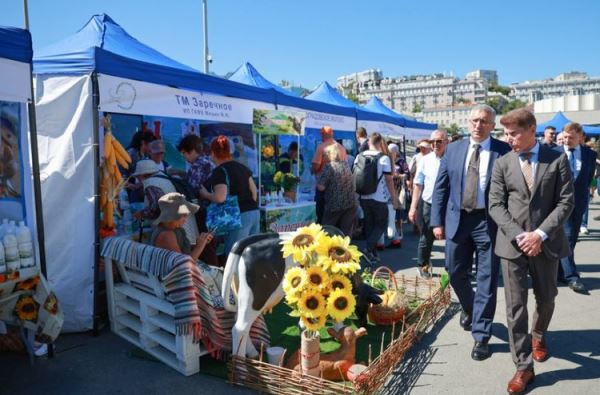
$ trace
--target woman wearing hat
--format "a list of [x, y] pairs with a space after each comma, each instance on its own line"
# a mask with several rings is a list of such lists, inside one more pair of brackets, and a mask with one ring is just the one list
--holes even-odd
[[[156, 163], [150, 159], [145, 159], [139, 161], [136, 165], [136, 171], [131, 175], [137, 177], [139, 181], [143, 184], [145, 208], [133, 214], [136, 219], [154, 219], [158, 217], [160, 213], [160, 208], [159, 201], [162, 196], [172, 192], [176, 192], [176, 188], [166, 175], [162, 172]], [[183, 228], [190, 244], [194, 244], [198, 236], [198, 227], [194, 216], [189, 216], [183, 224]]]
[[198, 260], [206, 245], [211, 242], [213, 237], [211, 233], [202, 233], [197, 237], [193, 246], [186, 237], [186, 233], [183, 227], [187, 220], [192, 217], [200, 207], [187, 201], [183, 195], [175, 192], [164, 194], [158, 201], [158, 205], [160, 209], [160, 214], [153, 224], [154, 229], [151, 238], [150, 242], [153, 246], [184, 254], [190, 255], [194, 260]]

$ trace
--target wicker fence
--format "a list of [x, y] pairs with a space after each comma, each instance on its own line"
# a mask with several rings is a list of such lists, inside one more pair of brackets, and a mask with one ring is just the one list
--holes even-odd
[[334, 382], [315, 377], [304, 375], [292, 370], [262, 362], [263, 358], [262, 352], [259, 361], [235, 356], [228, 362], [229, 376], [229, 381], [234, 384], [254, 389], [264, 393], [285, 395], [290, 394], [306, 395], [315, 394], [374, 394], [382, 387], [390, 374], [401, 361], [408, 350], [418, 341], [425, 331], [439, 319], [450, 303], [450, 292], [448, 288], [442, 290], [436, 281], [396, 276], [397, 284], [404, 292], [406, 296], [420, 301], [420, 305], [400, 322], [401, 329], [398, 336], [394, 338], [395, 328], [392, 329], [392, 338], [386, 341], [382, 338], [381, 346], [383, 350], [377, 358], [371, 362], [367, 368], [354, 383], [346, 382]]

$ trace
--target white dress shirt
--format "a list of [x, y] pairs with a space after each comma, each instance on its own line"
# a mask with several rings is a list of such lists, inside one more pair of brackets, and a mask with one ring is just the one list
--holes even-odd
[[421, 199], [430, 204], [432, 203], [432, 197], [435, 184], [441, 160], [441, 157], [437, 157], [434, 151], [423, 157], [418, 166], [415, 177], [415, 184], [423, 186]]
[[476, 142], [472, 139], [470, 139], [470, 144], [467, 153], [463, 174], [462, 197], [464, 194], [466, 185], [467, 173], [470, 159], [474, 151], [473, 146], [475, 144], [480, 144], [479, 171], [479, 187], [477, 197], [477, 209], [485, 209], [485, 191], [488, 177], [487, 172], [490, 158], [491, 138], [490, 137], [479, 143]]

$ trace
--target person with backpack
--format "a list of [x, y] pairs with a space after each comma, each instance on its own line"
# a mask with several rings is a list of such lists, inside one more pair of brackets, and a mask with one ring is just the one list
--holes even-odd
[[[131, 175], [137, 178], [143, 186], [145, 208], [134, 213], [133, 216], [137, 219], [154, 219], [158, 218], [160, 214], [159, 199], [166, 194], [173, 192], [179, 192], [171, 178], [161, 171], [158, 165], [152, 159], [144, 159], [137, 162], [134, 173]], [[194, 216], [189, 216], [183, 226], [187, 238], [191, 245], [195, 245], [199, 234], [196, 220]]]
[[387, 204], [391, 197], [393, 208], [397, 210], [400, 206], [394, 186], [391, 160], [389, 156], [382, 153], [385, 142], [380, 134], [376, 132], [369, 137], [369, 149], [357, 155], [353, 168], [353, 175], [356, 192], [359, 196], [360, 204], [364, 214], [364, 227], [366, 239], [366, 250], [367, 258], [372, 261], [378, 261], [376, 246], [378, 241], [386, 229], [388, 221], [388, 211]]

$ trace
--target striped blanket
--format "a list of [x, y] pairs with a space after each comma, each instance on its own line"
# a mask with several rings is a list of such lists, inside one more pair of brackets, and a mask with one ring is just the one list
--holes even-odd
[[[174, 305], [176, 330], [178, 334], [192, 334], [194, 343], [201, 342], [213, 358], [224, 360], [231, 354], [231, 333], [235, 320], [235, 314], [225, 310], [220, 288], [222, 276], [222, 270], [201, 263], [197, 265], [190, 256], [173, 252], [121, 238], [113, 237], [104, 240], [101, 255], [116, 261], [122, 262], [125, 266], [149, 273], [157, 277], [165, 289], [166, 299]], [[261, 343], [266, 347], [271, 343], [264, 317], [260, 316], [253, 325], [250, 334], [251, 340], [259, 350]]]

